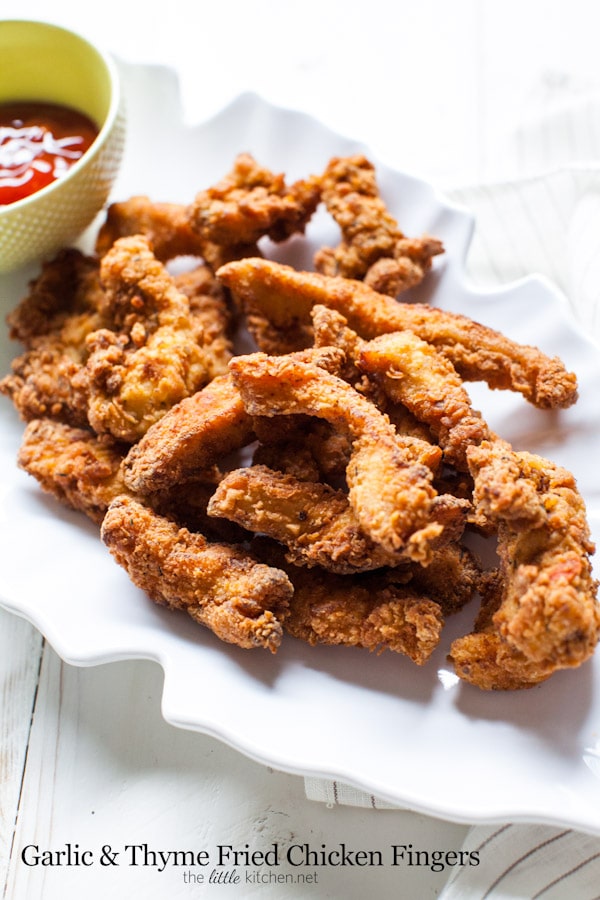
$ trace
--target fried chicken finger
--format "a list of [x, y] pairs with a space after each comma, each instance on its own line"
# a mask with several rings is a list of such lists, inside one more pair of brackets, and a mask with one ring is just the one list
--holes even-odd
[[96, 523], [100, 523], [110, 502], [117, 496], [126, 491], [121, 468], [125, 450], [122, 446], [99, 440], [91, 429], [76, 428], [50, 419], [32, 420], [26, 427], [18, 456], [18, 465], [38, 480], [42, 489], [56, 498], [64, 505], [83, 512]]
[[318, 566], [342, 574], [365, 571], [385, 565], [398, 565], [407, 561], [401, 553], [390, 552], [370, 539], [362, 530], [346, 495], [341, 491], [319, 482], [301, 481], [289, 474], [274, 471], [263, 465], [254, 465], [227, 473], [219, 484], [208, 505], [208, 515], [225, 517], [251, 531], [265, 534], [282, 543], [288, 548], [287, 559], [297, 565]]
[[216, 378], [200, 391], [171, 408], [128, 453], [124, 466], [125, 481], [130, 488], [142, 494], [168, 489], [172, 485], [189, 480], [198, 469], [207, 468], [220, 458], [250, 442], [253, 436], [251, 417], [247, 414], [239, 392], [229, 374]]
[[133, 583], [144, 591], [156, 602], [174, 609], [185, 609], [194, 620], [208, 627], [222, 640], [246, 648], [264, 647], [275, 653], [282, 636], [281, 617], [285, 615], [292, 593], [292, 587], [284, 571], [255, 561], [248, 553], [234, 545], [208, 542], [200, 533], [193, 533], [158, 515], [135, 499], [123, 495], [112, 502], [103, 521], [101, 535], [114, 558], [128, 573]]
[[488, 442], [469, 449], [468, 459], [475, 482], [474, 498], [483, 513], [497, 523], [501, 579], [494, 587], [494, 612], [480, 620], [477, 631], [452, 643], [451, 654], [459, 676], [486, 689], [526, 687], [545, 679], [556, 670], [578, 666], [592, 655], [600, 635], [600, 606], [597, 600], [597, 584], [592, 576], [590, 557], [594, 550], [585, 513], [585, 507], [572, 474], [547, 460], [529, 453], [513, 451], [505, 442]]
[[372, 539], [392, 553], [400, 550], [415, 559], [426, 561], [430, 555], [432, 543], [444, 530], [431, 516], [435, 492], [431, 485], [432, 471], [419, 459], [416, 439], [407, 440], [397, 435], [389, 420], [346, 382], [318, 367], [289, 356], [268, 358], [263, 352], [234, 358], [229, 365], [232, 377], [240, 392], [247, 412], [253, 415], [307, 414], [325, 419], [352, 439], [352, 450], [346, 474], [349, 488], [349, 499], [361, 526]]
[[490, 437], [489, 429], [479, 413], [474, 410], [461, 379], [450, 361], [429, 344], [407, 330], [382, 335], [360, 346], [357, 362], [358, 368], [380, 384], [384, 392], [393, 402], [404, 405], [419, 420], [427, 424], [443, 449], [445, 460], [461, 471], [468, 471], [466, 456], [467, 446], [478, 444]]
[[298, 338], [307, 346], [311, 341], [310, 317], [312, 307], [317, 304], [332, 307], [346, 318], [350, 327], [366, 340], [394, 331], [409, 331], [435, 347], [449, 359], [461, 377], [467, 381], [486, 381], [491, 388], [517, 391], [533, 404], [542, 408], [569, 407], [577, 398], [577, 384], [575, 375], [566, 371], [561, 359], [549, 357], [535, 347], [520, 344], [496, 331], [459, 314], [423, 305], [403, 304], [376, 292], [361, 282], [295, 270], [291, 267], [260, 259], [251, 258], [227, 264], [218, 271], [218, 277], [233, 293], [248, 314], [248, 323], [260, 348], [279, 346], [278, 353], [299, 349]]
[[431, 267], [432, 258], [443, 252], [442, 242], [432, 237], [406, 238], [380, 196], [373, 164], [362, 154], [332, 158], [321, 178], [322, 198], [328, 210], [340, 227], [343, 239], [337, 248], [322, 248], [315, 256], [316, 269], [326, 275], [336, 275], [363, 280], [377, 291], [393, 296], [420, 283]]

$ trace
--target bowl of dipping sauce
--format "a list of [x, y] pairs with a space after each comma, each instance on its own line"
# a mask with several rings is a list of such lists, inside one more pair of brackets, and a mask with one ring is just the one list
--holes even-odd
[[124, 147], [125, 119], [117, 68], [110, 56], [78, 34], [52, 24], [34, 21], [0, 20], [0, 56], [2, 71], [0, 82], [0, 272], [5, 272], [51, 255], [60, 248], [75, 241], [105, 205], [117, 175]]

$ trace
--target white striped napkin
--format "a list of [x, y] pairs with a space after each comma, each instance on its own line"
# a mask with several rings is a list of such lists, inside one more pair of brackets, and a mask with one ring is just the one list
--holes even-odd
[[[590, 335], [600, 342], [600, 97], [585, 97], [553, 109], [517, 130], [509, 158], [520, 177], [447, 191], [449, 197], [474, 213], [477, 224], [467, 263], [467, 272], [475, 284], [486, 287], [505, 283], [535, 273], [547, 276], [565, 293], [575, 317]], [[515, 900], [558, 900], [568, 896], [581, 900], [600, 900], [600, 838], [543, 825], [507, 824], [500, 826], [475, 826], [469, 830], [464, 845], [464, 850], [486, 849], [484, 866], [455, 869], [441, 894], [440, 899]], [[339, 782], [305, 778], [306, 797], [332, 806], [339, 804], [380, 809], [394, 808], [389, 803]]]
[[337, 805], [353, 806], [376, 809], [397, 809], [402, 808], [373, 795], [360, 790], [352, 786], [336, 780], [329, 780], [312, 777], [306, 777], [304, 780], [305, 792], [308, 799], [324, 803], [331, 808]]
[[567, 897], [577, 900], [600, 900], [600, 839], [568, 830], [538, 825], [522, 825], [508, 824], [503, 826], [477, 827], [470, 830], [463, 845], [464, 850], [478, 852], [480, 860], [485, 856], [485, 865], [465, 868], [457, 867], [439, 896], [439, 900], [464, 900], [471, 897], [481, 900], [563, 900]]

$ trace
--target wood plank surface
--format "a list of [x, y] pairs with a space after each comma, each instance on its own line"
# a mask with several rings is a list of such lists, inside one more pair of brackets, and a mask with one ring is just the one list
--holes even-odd
[[0, 608], [0, 728], [0, 885], [6, 885], [8, 862], [12, 852], [15, 826], [17, 819], [34, 707], [38, 685], [43, 641], [38, 631], [24, 620]]

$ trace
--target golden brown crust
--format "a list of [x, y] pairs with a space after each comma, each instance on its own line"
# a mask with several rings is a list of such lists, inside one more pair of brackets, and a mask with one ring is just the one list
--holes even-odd
[[508, 677], [513, 688], [519, 680], [523, 686], [543, 680], [556, 670], [578, 666], [592, 655], [600, 636], [600, 607], [597, 600], [598, 585], [592, 576], [590, 554], [594, 551], [585, 514], [585, 507], [571, 473], [538, 456], [524, 452], [515, 452], [504, 442], [488, 442], [469, 449], [468, 459], [475, 482], [474, 498], [485, 514], [497, 524], [502, 577], [496, 586], [495, 611], [485, 614], [478, 623], [480, 631], [454, 642], [451, 653], [460, 675], [483, 687], [502, 687]]
[[[111, 207], [98, 239], [96, 259], [69, 249], [46, 264], [9, 320], [11, 335], [26, 346], [0, 387], [28, 421], [18, 461], [55, 499], [100, 523], [106, 544], [134, 581], [157, 602], [183, 609], [228, 642], [275, 651], [285, 629], [311, 643], [341, 644], [403, 653], [421, 665], [438, 643], [444, 616], [462, 607], [478, 590], [483, 600], [471, 633], [453, 642], [450, 652], [459, 677], [483, 689], [517, 689], [541, 682], [556, 670], [578, 666], [592, 655], [600, 634], [600, 614], [589, 557], [593, 552], [584, 506], [572, 475], [545, 459], [518, 451], [491, 433], [470, 401], [462, 380], [484, 380], [493, 388], [516, 390], [540, 408], [567, 407], [576, 399], [576, 379], [560, 362], [460, 315], [390, 299], [425, 276], [442, 244], [434, 238], [406, 238], [378, 195], [374, 167], [362, 156], [332, 159], [324, 174], [291, 184], [242, 153], [225, 179], [197, 196], [190, 208], [137, 197]], [[341, 245], [316, 257], [328, 275], [298, 271], [260, 258], [259, 238], [281, 241], [303, 231], [321, 196], [343, 232]], [[498, 537], [499, 568], [488, 573], [460, 543], [466, 522], [484, 535]], [[242, 313], [262, 352], [233, 358], [232, 335]], [[253, 464], [229, 472], [243, 448]], [[173, 274], [162, 263], [181, 255], [195, 257], [172, 264]]]
[[322, 198], [328, 211], [339, 225], [342, 233], [342, 241], [336, 249], [321, 248], [315, 256], [315, 268], [323, 274], [363, 280], [375, 290], [394, 296], [420, 283], [430, 269], [433, 257], [443, 252], [443, 244], [431, 236], [410, 239], [406, 238], [380, 196], [373, 164], [362, 153], [353, 156], [332, 158], [321, 177]]
[[110, 442], [100, 441], [90, 429], [77, 428], [48, 419], [30, 421], [25, 430], [18, 456], [18, 465], [36, 478], [43, 490], [52, 495], [64, 505], [84, 513], [95, 522], [100, 523], [109, 504], [117, 496], [125, 492], [121, 468], [124, 452], [123, 448]]
[[163, 262], [182, 256], [204, 256], [205, 243], [191, 227], [185, 205], [176, 203], [154, 202], [144, 195], [136, 195], [125, 201], [111, 204], [108, 208], [105, 221], [99, 231], [95, 248], [97, 254], [102, 258], [119, 238], [135, 235], [145, 235], [156, 258]]
[[303, 232], [320, 199], [320, 187], [316, 178], [299, 181], [287, 187], [283, 174], [274, 174], [267, 168], [258, 164], [250, 154], [244, 153], [238, 156], [230, 173], [214, 186], [197, 194], [189, 209], [189, 219], [193, 228], [202, 240], [219, 245], [251, 244], [266, 235], [274, 241], [283, 241], [296, 232]]
[[198, 622], [208, 627], [221, 639], [244, 648], [264, 647], [274, 653], [281, 642], [282, 630], [280, 618], [285, 615], [292, 593], [291, 584], [283, 571], [257, 562], [246, 552], [232, 545], [208, 542], [200, 533], [193, 533], [158, 515], [135, 499], [125, 496], [115, 499], [108, 509], [102, 525], [102, 539], [116, 560], [128, 573], [134, 584], [146, 592], [155, 602], [177, 609], [184, 609]]
[[346, 574], [374, 569], [387, 565], [398, 565], [407, 562], [402, 553], [388, 551], [363, 532], [345, 493], [320, 482], [301, 481], [292, 475], [274, 471], [261, 464], [231, 471], [221, 480], [210, 501], [208, 508], [209, 515], [228, 518], [252, 532], [265, 534], [285, 545], [288, 549], [287, 558], [290, 562], [311, 567], [317, 565], [330, 571]]
[[176, 403], [193, 393], [210, 380], [214, 359], [198, 342], [197, 328], [190, 314], [190, 301], [177, 288], [162, 264], [153, 255], [146, 238], [137, 236], [119, 239], [102, 260], [101, 277], [105, 292], [105, 310], [122, 330], [100, 329], [87, 337], [88, 356], [85, 372], [89, 394], [88, 416], [91, 425], [99, 434], [108, 433], [119, 440], [135, 442]]
[[143, 494], [166, 489], [175, 484], [189, 480], [197, 470], [207, 468], [220, 458], [250, 442], [253, 436], [251, 417], [247, 414], [239, 392], [228, 374], [214, 379], [206, 387], [172, 407], [161, 420], [151, 427], [143, 438], [130, 449], [125, 464], [125, 481], [131, 489]]
[[78, 380], [87, 358], [86, 336], [107, 323], [100, 310], [103, 296], [97, 261], [74, 249], [60, 251], [55, 258], [45, 263], [38, 277], [30, 283], [28, 293], [7, 318], [11, 337], [25, 345], [25, 351], [12, 362], [12, 372], [0, 381], [0, 391], [11, 399], [23, 420], [28, 421], [43, 417], [49, 417], [76, 426], [87, 426], [87, 388]]
[[431, 520], [431, 510], [435, 492], [431, 486], [432, 472], [421, 460], [414, 439], [410, 441], [397, 435], [388, 419], [344, 381], [318, 367], [291, 357], [271, 357], [259, 353], [232, 359], [230, 366], [231, 374], [240, 392], [247, 411], [252, 415], [306, 414], [324, 418], [352, 440], [352, 450], [346, 473], [349, 489], [349, 499], [361, 526], [372, 539], [391, 552], [400, 551], [424, 562], [430, 554], [431, 542], [438, 538], [442, 530], [441, 526]]
[[566, 371], [559, 358], [550, 358], [536, 348], [516, 343], [500, 333], [464, 316], [428, 306], [400, 303], [373, 290], [363, 283], [349, 279], [299, 271], [272, 261], [250, 258], [227, 264], [218, 271], [218, 276], [247, 311], [249, 325], [259, 346], [279, 347], [278, 352], [288, 352], [310, 344], [312, 338], [310, 322], [311, 309], [318, 303], [339, 311], [347, 320], [349, 327], [366, 340], [389, 332], [407, 330], [433, 346], [449, 360], [464, 380], [485, 381], [494, 389], [509, 389], [519, 392], [532, 403], [542, 408], [567, 407], [577, 400], [577, 384], [575, 375]]
[[438, 644], [443, 626], [443, 615], [439, 606], [427, 598], [414, 593], [411, 589], [394, 586], [383, 589], [375, 597], [367, 586], [348, 586], [345, 579], [327, 573], [328, 577], [310, 577], [315, 570], [298, 570], [298, 577], [292, 576], [294, 584], [294, 596], [290, 611], [284, 622], [286, 632], [311, 644], [358, 646], [374, 651], [390, 650], [408, 656], [418, 665], [424, 664]]
[[252, 548], [259, 558], [286, 571], [294, 587], [294, 594], [283, 623], [284, 630], [291, 635], [313, 645], [321, 644], [363, 648], [380, 653], [387, 649], [405, 655], [419, 665], [424, 664], [438, 644], [443, 626], [444, 616], [441, 606], [407, 584], [411, 577], [409, 569], [401, 570], [405, 575], [405, 581], [398, 580], [388, 583], [378, 574], [340, 575], [315, 567], [298, 567], [286, 561], [280, 546], [268, 538], [261, 537], [253, 539]]
[[387, 396], [395, 403], [404, 405], [417, 419], [427, 424], [444, 452], [445, 460], [460, 470], [467, 471], [466, 451], [469, 446], [478, 444], [490, 436], [489, 429], [479, 413], [473, 409], [470, 399], [457, 372], [450, 361], [429, 344], [407, 330], [384, 335], [362, 344], [357, 361], [359, 369], [378, 382]]

